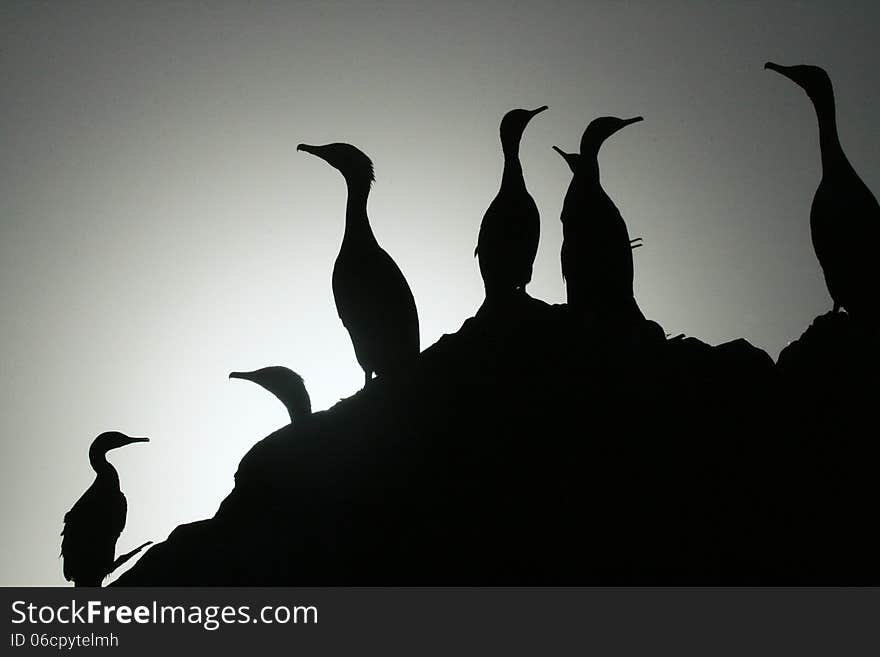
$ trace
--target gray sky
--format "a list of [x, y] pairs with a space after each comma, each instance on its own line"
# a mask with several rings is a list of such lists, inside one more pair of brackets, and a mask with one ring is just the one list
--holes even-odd
[[128, 525], [117, 546], [121, 553], [148, 539], [161, 540], [178, 524], [212, 515], [230, 488], [238, 460], [253, 442], [286, 422], [284, 407], [256, 385], [225, 379], [229, 371], [283, 363], [304, 375], [317, 410], [357, 390], [363, 378], [334, 307], [329, 278], [342, 235], [345, 191], [342, 177], [316, 158], [294, 151], [298, 142], [351, 141], [373, 157], [377, 178], [369, 207], [374, 231], [408, 278], [419, 308], [424, 349], [472, 315], [483, 297], [478, 269], [472, 255], [480, 219], [499, 184], [501, 167], [498, 122], [511, 107], [551, 106], [528, 126], [521, 152], [527, 183], [542, 213], [542, 238], [530, 293], [551, 303], [565, 299], [559, 264], [561, 202], [571, 174], [550, 146], [573, 150], [589, 120], [603, 114], [646, 117], [607, 142], [600, 156], [604, 185], [644, 247], [635, 252], [637, 298], [644, 312], [672, 333], [684, 332], [714, 343], [742, 336], [774, 355], [831, 304], [809, 241], [808, 210], [820, 174], [815, 120], [807, 98], [793, 83], [762, 69], [764, 61], [823, 64], [835, 81], [842, 144], [870, 188], [880, 190], [880, 138], [870, 124], [880, 108], [877, 37], [880, 4], [865, 2], [585, 2], [47, 3], [6, 1], [0, 4], [0, 388], [3, 553], [0, 585], [62, 584], [58, 535], [63, 515], [93, 479], [86, 453], [93, 436], [109, 428], [154, 439], [111, 454], [129, 501]]

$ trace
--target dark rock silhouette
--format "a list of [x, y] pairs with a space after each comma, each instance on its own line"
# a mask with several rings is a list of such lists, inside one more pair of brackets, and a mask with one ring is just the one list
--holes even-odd
[[333, 269], [332, 286], [338, 314], [350, 335], [357, 360], [365, 374], [365, 386], [371, 379], [374, 372], [380, 376], [389, 372], [402, 370], [412, 365], [420, 350], [418, 317], [414, 297], [406, 280], [396, 263], [378, 243], [371, 229], [367, 213], [367, 201], [371, 185], [374, 179], [372, 162], [364, 153], [350, 144], [333, 143], [321, 146], [298, 145], [297, 149], [319, 157], [338, 170], [345, 178], [348, 193], [345, 217], [345, 230], [342, 244]]
[[849, 314], [832, 311], [815, 319], [801, 337], [787, 346], [778, 357], [778, 371], [784, 394], [779, 403], [787, 406], [779, 410], [790, 424], [798, 429], [798, 448], [806, 458], [786, 465], [793, 467], [811, 466], [794, 478], [799, 484], [793, 502], [810, 511], [809, 522], [797, 529], [797, 535], [808, 555], [802, 563], [805, 573], [834, 573], [822, 579], [839, 583], [879, 584], [877, 556], [879, 550], [876, 507], [880, 494], [877, 466], [880, 461], [880, 443], [877, 439], [875, 412], [880, 381], [880, 330], [877, 325], [868, 325]]
[[270, 366], [251, 371], [230, 373], [229, 378], [248, 380], [259, 385], [271, 393], [283, 403], [288, 412], [291, 422], [311, 416], [311, 401], [302, 377], [288, 368], [281, 366]]
[[543, 106], [534, 110], [514, 109], [505, 114], [500, 124], [500, 136], [504, 161], [504, 165], [500, 189], [483, 216], [474, 255], [478, 257], [480, 270], [484, 283], [487, 301], [491, 303], [508, 298], [517, 292], [524, 292], [527, 284], [531, 281], [533, 264], [537, 253], [540, 233], [540, 220], [538, 208], [526, 187], [519, 155], [519, 147], [524, 130], [533, 117], [548, 108]]
[[96, 474], [95, 480], [69, 511], [65, 514], [61, 552], [65, 580], [74, 582], [76, 586], [100, 586], [103, 579], [138, 553], [151, 542], [146, 543], [115, 559], [116, 543], [126, 523], [127, 509], [126, 499], [120, 489], [118, 473], [106, 459], [107, 451], [137, 442], [147, 442], [149, 438], [132, 438], [118, 432], [104, 432], [94, 439], [89, 450], [89, 461]]
[[121, 585], [447, 584], [752, 583], [880, 584], [876, 554], [876, 439], [855, 425], [873, 426], [873, 398], [880, 369], [877, 339], [843, 314], [820, 319], [774, 363], [768, 355], [741, 339], [714, 346], [681, 335], [667, 341], [657, 325], [651, 340], [605, 331], [565, 305], [551, 306], [526, 296], [502, 313], [481, 313], [422, 353], [415, 367], [396, 377], [382, 378], [309, 421], [283, 427], [253, 446], [239, 464], [235, 487], [213, 518], [178, 527], [116, 582]]
[[880, 305], [877, 300], [880, 287], [880, 270], [865, 248], [865, 244], [876, 244], [880, 238], [880, 206], [874, 196], [855, 171], [845, 155], [838, 136], [834, 95], [831, 81], [826, 71], [820, 67], [807, 65], [783, 66], [769, 62], [764, 66], [790, 79], [804, 90], [812, 102], [818, 120], [822, 170], [822, 177], [813, 199], [810, 217], [811, 236], [816, 255], [822, 268], [835, 311], [843, 306], [853, 317], [875, 323], [880, 322]]
[[640, 116], [625, 120], [614, 117], [601, 117], [592, 121], [583, 133], [578, 154], [567, 153], [559, 148], [553, 146], [570, 167], [573, 177], [565, 197], [561, 217], [563, 228], [563, 242], [561, 252], [562, 273], [566, 284], [567, 300], [571, 307], [580, 311], [593, 313], [604, 319], [621, 319], [628, 321], [644, 318], [633, 296], [633, 268], [632, 249], [641, 245], [630, 239], [626, 224], [616, 206], [601, 186], [598, 153], [606, 139], [628, 125], [643, 120]]

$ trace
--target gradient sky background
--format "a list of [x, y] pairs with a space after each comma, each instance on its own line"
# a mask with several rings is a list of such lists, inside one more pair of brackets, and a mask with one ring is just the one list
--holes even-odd
[[762, 68], [765, 61], [823, 64], [835, 83], [842, 141], [850, 159], [869, 187], [880, 191], [880, 137], [871, 122], [880, 110], [877, 30], [880, 4], [865, 2], [582, 2], [48, 3], [4, 1], [0, 6], [0, 388], [3, 546], [0, 585], [63, 585], [59, 553], [62, 516], [93, 479], [86, 450], [99, 431], [115, 429], [153, 439], [111, 454], [129, 501], [128, 525], [119, 542], [118, 553], [149, 539], [162, 541], [177, 524], [211, 516], [231, 487], [238, 460], [255, 441], [286, 423], [284, 407], [256, 385], [226, 379], [228, 371], [284, 363], [304, 375], [317, 410], [355, 392], [363, 381], [347, 335], [336, 315], [329, 279], [342, 234], [345, 191], [341, 176], [318, 159], [295, 151], [297, 142], [351, 141], [373, 157], [378, 178], [369, 204], [374, 232], [406, 274], [417, 300], [424, 349], [472, 315], [483, 298], [478, 268], [472, 256], [480, 219], [498, 186], [501, 168], [498, 122], [511, 107], [551, 106], [527, 128], [521, 151], [527, 184], [542, 213], [542, 238], [530, 293], [551, 303], [565, 299], [559, 268], [560, 208], [571, 174], [551, 146], [574, 150], [589, 119], [608, 114], [646, 119], [611, 138], [601, 153], [603, 184], [644, 246], [635, 252], [637, 297], [644, 312], [672, 333], [686, 332], [713, 344], [741, 336], [774, 355], [831, 304], [809, 241], [808, 210], [820, 174], [815, 119], [806, 96], [789, 81]]

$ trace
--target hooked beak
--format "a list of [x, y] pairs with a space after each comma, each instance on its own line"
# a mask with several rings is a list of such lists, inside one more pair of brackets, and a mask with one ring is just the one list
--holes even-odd
[[301, 143], [297, 145], [297, 151], [302, 151], [314, 155], [318, 157], [322, 157], [321, 150], [321, 146], [315, 146]]
[[565, 160], [573, 170], [577, 156], [576, 154], [567, 153], [558, 147], [554, 145], [552, 148]]
[[764, 67], [766, 70], [770, 70], [775, 72], [791, 80], [797, 84], [801, 84], [791, 76], [790, 71], [791, 67], [779, 65], [772, 62], [767, 62]]
[[229, 374], [229, 379], [237, 379], [252, 380], [253, 372], [234, 371]]
[[530, 118], [531, 118], [544, 111], [548, 109], [548, 106], [545, 105], [530, 111]]
[[128, 437], [126, 443], [124, 444], [129, 444], [141, 442], [150, 442], [150, 439], [146, 437]]
[[766, 62], [764, 68], [775, 72], [788, 79], [802, 89], [812, 100], [813, 96], [811, 88], [810, 80], [803, 75], [803, 66], [787, 66], [776, 64], [772, 62]]
[[624, 127], [644, 120], [642, 116], [638, 116], [623, 121], [623, 125]]

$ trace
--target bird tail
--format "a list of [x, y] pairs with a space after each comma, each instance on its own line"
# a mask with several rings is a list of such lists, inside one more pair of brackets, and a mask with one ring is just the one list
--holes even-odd
[[111, 566], [111, 568], [107, 574], [110, 574], [123, 565], [147, 546], [152, 544], [152, 541], [148, 541], [131, 551], [118, 557]]

